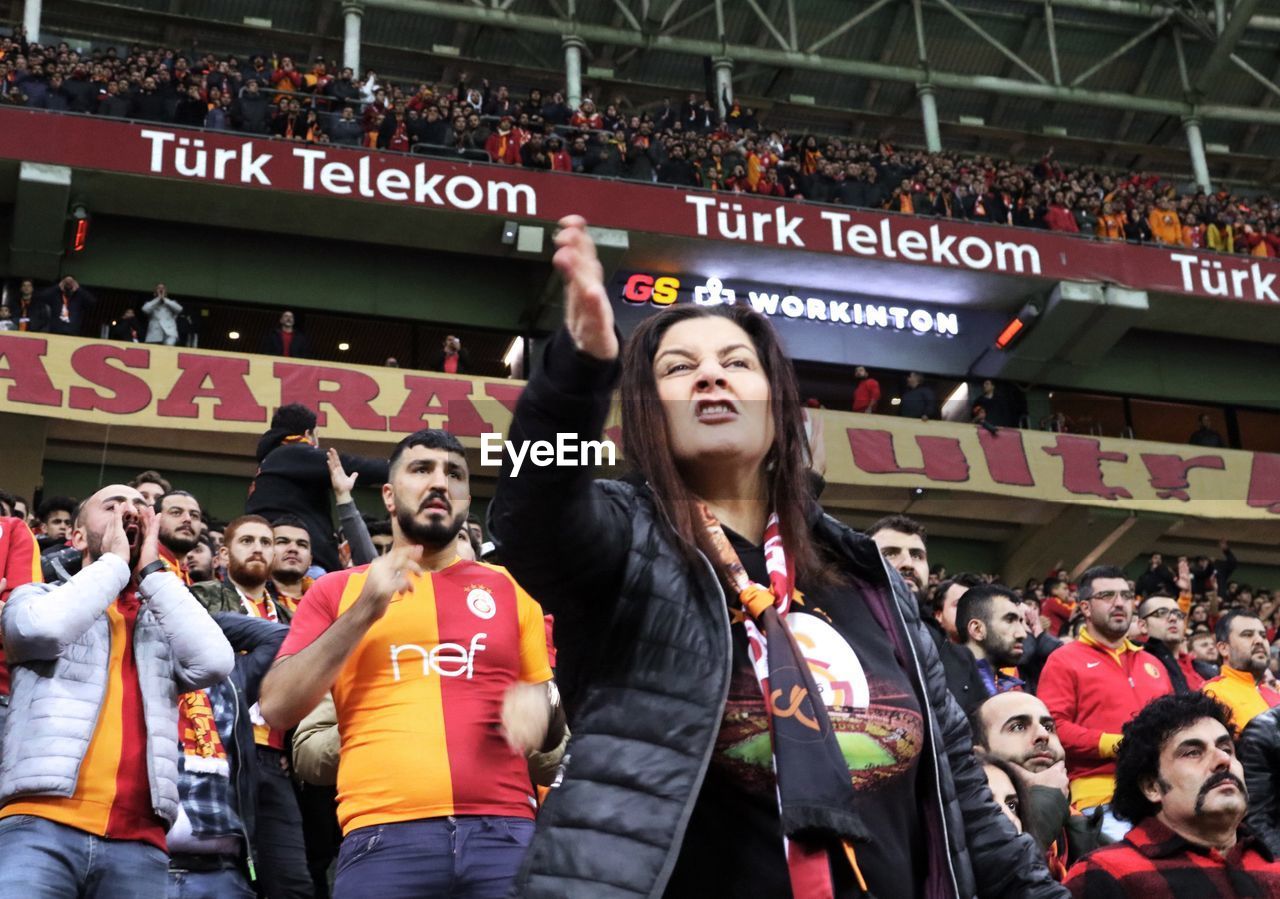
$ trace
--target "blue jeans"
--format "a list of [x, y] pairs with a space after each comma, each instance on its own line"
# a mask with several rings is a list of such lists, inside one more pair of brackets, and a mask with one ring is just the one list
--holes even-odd
[[0, 899], [63, 899], [70, 897], [93, 899], [156, 899], [165, 895], [168, 873], [168, 855], [163, 851], [147, 843], [106, 839], [34, 816], [16, 815], [0, 820]]
[[333, 899], [434, 899], [439, 896], [454, 899], [506, 899], [534, 832], [534, 822], [523, 818], [483, 816], [438, 818], [366, 827], [353, 831], [343, 841], [339, 856]]
[[244, 874], [237, 870], [229, 869], [209, 872], [169, 871], [166, 899], [256, 899], [256, 893], [249, 885]]

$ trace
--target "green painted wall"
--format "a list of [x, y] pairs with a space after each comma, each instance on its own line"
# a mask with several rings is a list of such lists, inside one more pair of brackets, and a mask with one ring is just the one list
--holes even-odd
[[171, 294], [290, 307], [515, 330], [528, 301], [544, 286], [549, 270], [544, 263], [389, 246], [379, 246], [301, 236], [221, 229], [195, 229], [158, 221], [104, 216], [94, 218], [88, 250], [63, 264], [87, 285], [149, 292], [157, 281], [165, 281]]

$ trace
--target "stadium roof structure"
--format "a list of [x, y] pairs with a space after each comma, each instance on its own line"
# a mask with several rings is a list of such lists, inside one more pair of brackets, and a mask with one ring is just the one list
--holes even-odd
[[342, 49], [343, 17], [359, 17], [362, 62], [385, 76], [447, 81], [468, 70], [521, 87], [563, 84], [566, 37], [581, 43], [587, 89], [606, 102], [620, 96], [634, 109], [711, 85], [714, 60], [731, 60], [735, 96], [744, 106], [756, 107], [763, 125], [925, 145], [918, 89], [933, 87], [946, 150], [1026, 157], [1052, 146], [1067, 161], [1177, 173], [1190, 171], [1184, 121], [1199, 122], [1214, 179], [1269, 184], [1280, 170], [1280, 0], [1040, 0], [555, 0], [149, 0], [60, 0], [44, 9], [43, 33], [56, 36], [167, 45], [206, 51], [275, 51], [336, 58]]

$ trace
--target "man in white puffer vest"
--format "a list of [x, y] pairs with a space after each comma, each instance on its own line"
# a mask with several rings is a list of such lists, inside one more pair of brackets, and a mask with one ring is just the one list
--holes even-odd
[[177, 695], [221, 682], [233, 669], [234, 652], [221, 630], [159, 557], [159, 522], [151, 505], [133, 488], [115, 484], [98, 491], [77, 509], [70, 544], [84, 553], [82, 571], [61, 584], [29, 584], [13, 592], [0, 617], [12, 678], [12, 696], [0, 772], [0, 899], [25, 899], [34, 895], [148, 899], [165, 894], [168, 864], [166, 834], [177, 816]]

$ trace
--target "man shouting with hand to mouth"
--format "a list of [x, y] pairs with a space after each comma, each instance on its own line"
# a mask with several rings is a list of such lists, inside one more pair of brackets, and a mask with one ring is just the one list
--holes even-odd
[[167, 883], [166, 833], [177, 816], [177, 695], [219, 682], [233, 670], [234, 654], [221, 630], [159, 557], [159, 518], [143, 496], [133, 488], [115, 484], [98, 491], [77, 509], [69, 542], [84, 555], [81, 571], [61, 585], [29, 584], [13, 592], [3, 611], [4, 644], [12, 672], [12, 696], [0, 786], [0, 898], [24, 899], [34, 894], [113, 898], [164, 896]]
[[331, 689], [342, 743], [338, 773], [339, 819], [344, 833], [334, 889], [335, 899], [437, 897], [506, 897], [532, 835], [535, 799], [526, 762], [527, 754], [557, 747], [563, 732], [563, 717], [551, 679], [542, 609], [501, 567], [460, 559], [456, 537], [470, 510], [469, 474], [462, 444], [443, 430], [422, 430], [406, 438], [393, 450], [382, 495], [393, 525], [394, 547], [370, 565], [324, 575], [306, 594], [259, 698], [262, 714], [274, 728], [293, 728]]

